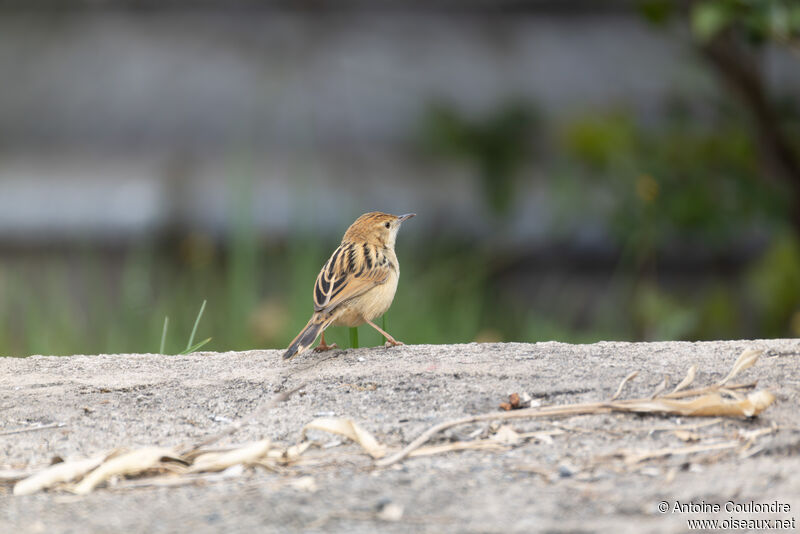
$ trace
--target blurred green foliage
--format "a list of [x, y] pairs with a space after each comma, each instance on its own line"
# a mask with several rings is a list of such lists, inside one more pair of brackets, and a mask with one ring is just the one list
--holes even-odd
[[[748, 126], [717, 124], [721, 132], [730, 132], [735, 141], [715, 133], [707, 141], [718, 140], [722, 150], [713, 160], [724, 164], [710, 169], [716, 176], [698, 176], [699, 187], [691, 187], [684, 198], [673, 193], [678, 209], [670, 209], [669, 202], [658, 211], [677, 223], [692, 221], [696, 223], [694, 232], [712, 232], [723, 237], [721, 247], [736, 247], [737, 239], [752, 237], [753, 229], [760, 230], [765, 245], [758, 258], [750, 258], [750, 264], [733, 280], [703, 293], [696, 330], [687, 333], [688, 337], [700, 335], [724, 336], [727, 331], [755, 331], [761, 336], [800, 335], [800, 295], [797, 290], [800, 265], [797, 252], [800, 235], [800, 159], [800, 133], [796, 99], [773, 97], [763, 66], [764, 45], [770, 44], [795, 52], [800, 44], [800, 4], [795, 0], [701, 0], [685, 3], [657, 0], [643, 0], [638, 3], [641, 13], [648, 20], [661, 26], [678, 18], [688, 25], [690, 38], [706, 62], [723, 82], [722, 87], [739, 102], [738, 111], [752, 120]], [[700, 152], [691, 160], [676, 160], [675, 173], [688, 170], [679, 162], [713, 163], [704, 159], [709, 145], [689, 136], [685, 141]], [[710, 205], [702, 200], [704, 196], [718, 203]], [[760, 158], [755, 156], [755, 143], [759, 146]]]
[[673, 242], [697, 244], [713, 248], [730, 247], [754, 227], [775, 227], [788, 218], [787, 190], [779, 184], [772, 184], [759, 178], [758, 159], [745, 127], [739, 120], [723, 116], [707, 121], [692, 120], [683, 114], [676, 114], [657, 130], [637, 126], [630, 115], [620, 112], [603, 116], [592, 116], [581, 118], [566, 126], [564, 134], [565, 164], [573, 166], [571, 175], [586, 182], [588, 187], [602, 187], [611, 200], [603, 206], [580, 206], [588, 210], [606, 209], [601, 215], [609, 220], [615, 235], [621, 241], [637, 239], [639, 245], [648, 249]]
[[475, 166], [490, 212], [499, 216], [507, 216], [510, 212], [521, 167], [532, 154], [530, 145], [537, 125], [537, 115], [531, 105], [517, 100], [508, 103], [480, 118], [475, 119], [466, 117], [453, 106], [441, 102], [431, 105], [424, 122], [423, 137], [426, 147], [433, 152], [468, 162]]
[[706, 0], [692, 4], [690, 14], [690, 20], [693, 33], [700, 40], [707, 41], [728, 28], [736, 27], [742, 30], [750, 41], [759, 43], [769, 40], [787, 40], [800, 36], [800, 6], [797, 2], [789, 0]]
[[800, 242], [795, 235], [787, 233], [776, 238], [763, 255], [751, 266], [747, 286], [750, 291], [755, 313], [759, 320], [759, 331], [765, 337], [775, 337], [788, 334], [800, 337]]
[[[548, 336], [571, 340], [593, 339], [603, 336], [642, 339], [698, 339], [798, 335], [800, 300], [789, 279], [799, 273], [789, 244], [798, 242], [791, 230], [791, 185], [765, 178], [751, 128], [737, 109], [725, 100], [707, 102], [700, 117], [685, 102], [671, 101], [664, 121], [656, 127], [640, 124], [632, 113], [623, 109], [600, 115], [585, 115], [551, 129], [557, 138], [548, 142], [551, 193], [564, 217], [594, 220], [609, 231], [620, 251], [619, 262], [609, 284], [601, 310], [619, 307], [617, 320], [609, 322], [603, 312], [593, 314], [586, 325], [585, 314], [552, 298], [546, 299], [555, 309], [547, 310], [535, 301], [525, 305], [524, 298], [498, 298], [501, 283], [489, 271], [482, 282], [489, 288], [481, 306], [499, 320], [477, 321], [475, 328], [513, 339], [541, 339]], [[426, 123], [428, 143], [442, 155], [472, 162], [479, 170], [488, 145], [477, 141], [487, 137], [517, 148], [510, 153], [521, 155], [534, 140], [531, 129], [493, 128], [500, 120], [477, 122], [465, 119], [453, 108], [439, 104], [432, 108]], [[695, 267], [697, 280], [676, 283], [659, 274], [662, 255], [686, 254]], [[515, 171], [507, 176], [524, 175], [528, 158], [509, 158]], [[473, 250], [488, 259], [497, 253], [489, 244], [476, 245]], [[781, 116], [789, 126], [799, 121], [790, 107]], [[506, 180], [503, 193], [513, 197], [516, 180]], [[487, 207], [497, 209], [494, 196], [486, 194]], [[511, 315], [528, 317], [528, 324], [522, 327]], [[510, 201], [501, 205], [507, 215], [513, 206]], [[725, 276], [718, 273], [719, 264], [727, 264]], [[491, 117], [507, 116], [501, 109]], [[517, 104], [517, 109], [534, 109]]]
[[[700, 41], [708, 41], [721, 32], [730, 29], [741, 30], [751, 43], [762, 43], [769, 40], [780, 41], [788, 41], [800, 37], [800, 4], [793, 0], [701, 0], [688, 3], [688, 12], [690, 25], [693, 35]], [[658, 24], [666, 23], [683, 8], [683, 4], [670, 0], [641, 0], [637, 5], [643, 16], [651, 22]]]
[[[525, 249], [497, 247], [496, 226], [489, 223], [487, 240], [476, 243], [446, 234], [415, 236], [412, 222], [397, 240], [403, 276], [386, 325], [390, 334], [407, 343], [558, 340], [584, 343], [601, 339], [693, 339], [800, 336], [800, 242], [791, 225], [785, 185], [762, 180], [756, 151], [742, 121], [723, 106], [699, 120], [677, 104], [667, 121], [656, 128], [638, 123], [634, 115], [623, 110], [600, 115], [585, 115], [550, 129], [548, 167], [550, 195], [559, 202], [561, 216], [606, 228], [619, 257], [613, 270], [589, 281], [579, 275], [555, 271], [535, 274]], [[236, 350], [284, 347], [306, 322], [312, 310], [311, 288], [316, 274], [335, 246], [335, 240], [319, 238], [309, 224], [295, 225], [298, 231], [283, 243], [263, 242], [254, 231], [253, 173], [244, 156], [231, 165], [229, 214], [231, 233], [224, 241], [201, 233], [189, 233], [169, 242], [139, 241], [115, 258], [96, 250], [20, 258], [0, 264], [0, 354], [20, 355], [158, 351], [165, 317], [170, 318], [164, 353], [183, 352], [202, 302], [208, 300], [195, 339], [214, 338], [203, 350]], [[426, 121], [432, 146], [480, 171], [488, 211], [513, 216], [515, 188], [528, 177], [532, 140], [539, 134], [528, 114], [510, 109], [473, 124], [440, 107]], [[680, 277], [662, 267], [666, 254], [694, 256], [694, 271]], [[358, 333], [362, 347], [383, 344], [380, 334], [363, 326]], [[349, 347], [348, 329], [331, 328], [326, 340]], [[507, 142], [512, 148], [494, 150]]]
[[[563, 179], [576, 184], [560, 185], [569, 194], [576, 209], [605, 220], [622, 250], [620, 269], [630, 274], [628, 287], [619, 289], [629, 294], [629, 319], [636, 337], [644, 339], [700, 339], [800, 335], [792, 321], [800, 308], [800, 293], [795, 289], [800, 278], [800, 262], [797, 255], [798, 239], [790, 228], [791, 207], [787, 185], [762, 179], [757, 154], [745, 125], [735, 114], [721, 113], [710, 119], [695, 120], [680, 111], [657, 130], [638, 126], [630, 115], [622, 112], [601, 116], [583, 117], [566, 126], [563, 133], [564, 163], [570, 171], [561, 173]], [[688, 287], [667, 289], [659, 272], [660, 256], [668, 250], [681, 251], [706, 265], [706, 285], [698, 279]], [[723, 279], [714, 272], [721, 256], [749, 258], [753, 243], [766, 241], [766, 248], [743, 268], [730, 267], [738, 272]], [[575, 190], [600, 190], [606, 202], [597, 202], [598, 195], [575, 196]]]
[[637, 288], [631, 312], [637, 328], [643, 339], [688, 339], [697, 327], [700, 311], [692, 306], [688, 306], [677, 297], [664, 291], [656, 285], [647, 283]]
[[[21, 260], [15, 265], [5, 265], [0, 272], [0, 287], [2, 323], [0, 330], [0, 354], [6, 355], [141, 352], [158, 352], [165, 315], [170, 317], [164, 352], [171, 355], [184, 351], [203, 299], [209, 301], [198, 327], [196, 339], [213, 338], [202, 350], [239, 350], [284, 347], [304, 325], [313, 310], [311, 291], [316, 274], [334, 246], [313, 238], [299, 237], [288, 245], [258, 243], [245, 253], [261, 267], [248, 280], [234, 279], [231, 272], [241, 260], [232, 256], [240, 252], [233, 246], [223, 246], [200, 234], [189, 234], [172, 250], [161, 250], [154, 244], [144, 242], [124, 255], [122, 273], [116, 276], [103, 253], [84, 252], [77, 257]], [[397, 245], [403, 268], [403, 280], [386, 324], [389, 332], [406, 343], [471, 341], [479, 330], [484, 311], [482, 307], [483, 275], [479, 258], [471, 258], [467, 249], [457, 247], [442, 256], [429, 257], [401, 244]], [[381, 345], [383, 337], [370, 327], [360, 327], [360, 346]], [[349, 328], [330, 328], [326, 334], [327, 341], [349, 347]], [[253, 288], [253, 294], [236, 293], [242, 285]], [[48, 282], [40, 285], [31, 282], [40, 277]], [[463, 280], [463, 284], [452, 284], [453, 279]]]

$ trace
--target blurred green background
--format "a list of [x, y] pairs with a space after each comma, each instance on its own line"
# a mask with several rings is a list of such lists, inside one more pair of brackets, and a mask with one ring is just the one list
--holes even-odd
[[[31, 28], [78, 33], [84, 23], [121, 47], [108, 61], [133, 53], [155, 24], [166, 35], [194, 10], [176, 3], [168, 14], [118, 1], [109, 12], [75, 2], [75, 12], [54, 11], [45, 3], [36, 10], [10, 4], [0, 9], [0, 24], [23, 43], [0, 57], [0, 69], [10, 73], [0, 86], [0, 182], [7, 199], [0, 243], [0, 355], [158, 352], [165, 318], [169, 317], [165, 353], [183, 351], [202, 302], [208, 301], [194, 339], [213, 338], [202, 350], [283, 349], [310, 317], [314, 278], [352, 220], [365, 211], [418, 212], [400, 231], [397, 248], [402, 268], [399, 290], [386, 319], [387, 330], [404, 343], [456, 343], [478, 341], [568, 341], [800, 337], [800, 91], [800, 10], [794, 1], [613, 2], [602, 9], [573, 1], [557, 7], [546, 2], [444, 5], [432, 11], [415, 2], [397, 2], [377, 11], [356, 2], [341, 8], [322, 4], [285, 15], [280, 6], [235, 3], [234, 8], [210, 8], [200, 14], [205, 29], [248, 24], [254, 35], [288, 27], [303, 46], [280, 51], [260, 76], [254, 108], [189, 106], [173, 128], [158, 114], [192, 94], [169, 95], [137, 89], [135, 64], [94, 73], [52, 71], [59, 45], [38, 43], [30, 56], [23, 54]], [[450, 92], [423, 87], [385, 112], [398, 116], [377, 128], [382, 107], [404, 89], [381, 56], [364, 65], [357, 54], [331, 60], [331, 70], [361, 69], [359, 76], [383, 80], [345, 98], [345, 117], [329, 119], [312, 94], [296, 96], [292, 110], [274, 104], [273, 78], [289, 77], [281, 68], [306, 75], [307, 48], [325, 49], [311, 38], [320, 27], [342, 31], [368, 23], [386, 24], [396, 17], [422, 18], [427, 31], [488, 35], [488, 46], [501, 42], [484, 63], [508, 62], [492, 76], [474, 66], [468, 50]], [[597, 81], [570, 86], [570, 76], [538, 77], [530, 92], [514, 76], [530, 67], [518, 41], [493, 34], [513, 24], [517, 33], [549, 28], [551, 44], [569, 40], [581, 53], [576, 68], [593, 65], [591, 42], [581, 48], [581, 33], [565, 37], [577, 21], [598, 33], [623, 64], [631, 52], [631, 81], [654, 76], [657, 91], [621, 82], [600, 68], [577, 79]], [[65, 232], [71, 219], [40, 226], [43, 213], [70, 213], [69, 202], [90, 210], [105, 200], [82, 204], [82, 160], [114, 155], [100, 183], [115, 183], [114, 157], [156, 153], [166, 165], [140, 174], [164, 185], [153, 199], [119, 207]], [[166, 208], [133, 228], [111, 225], [120, 210], [148, 214], [169, 195]], [[56, 90], [83, 92], [96, 75], [110, 101], [68, 99]], [[629, 47], [620, 28], [657, 47], [651, 72], [637, 72], [652, 49]], [[30, 173], [67, 185], [46, 194], [24, 192]], [[231, 45], [212, 33], [187, 40], [204, 55]], [[441, 36], [406, 50], [407, 60], [453, 46]], [[677, 78], [690, 75], [700, 82], [663, 88], [665, 53]], [[197, 178], [195, 160], [213, 158], [211, 179]], [[190, 82], [212, 86], [229, 74], [218, 69]], [[362, 326], [361, 346], [379, 344], [379, 335]], [[348, 347], [348, 331], [333, 328], [328, 339]], [[408, 67], [403, 84], [435, 75]], [[273, 163], [275, 154], [290, 154], [288, 171]], [[563, 64], [558, 51], [545, 48], [535, 59], [551, 53], [553, 66]], [[369, 51], [373, 32], [351, 46]], [[46, 86], [52, 76], [54, 92], [34, 91], [24, 84]], [[76, 44], [69, 57], [79, 63], [86, 52]], [[396, 42], [413, 44], [414, 36], [401, 32]], [[327, 73], [302, 82], [325, 85]], [[375, 172], [400, 160], [400, 171]], [[236, 54], [253, 54], [244, 38]], [[603, 88], [614, 97], [591, 101]], [[68, 160], [69, 176], [62, 176], [60, 159]], [[470, 98], [470, 89], [492, 97]], [[450, 26], [454, 16], [467, 26]]]

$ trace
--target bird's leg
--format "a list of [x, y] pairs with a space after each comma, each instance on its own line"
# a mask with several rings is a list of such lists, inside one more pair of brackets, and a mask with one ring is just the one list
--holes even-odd
[[383, 330], [371, 321], [366, 319], [366, 323], [370, 325], [380, 333], [387, 339], [385, 346], [390, 347], [388, 346], [393, 346], [404, 345], [404, 343], [396, 340], [389, 334]]
[[324, 330], [321, 335], [320, 344], [314, 348], [314, 352], [322, 352], [333, 349], [338, 348], [336, 342], [330, 345], [326, 344], [324, 336]]

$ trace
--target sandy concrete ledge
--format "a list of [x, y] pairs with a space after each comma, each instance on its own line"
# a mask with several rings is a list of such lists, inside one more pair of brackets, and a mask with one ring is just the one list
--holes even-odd
[[[574, 531], [685, 532], [688, 519], [800, 519], [800, 340], [751, 341], [566, 344], [561, 343], [434, 345], [348, 350], [323, 355], [307, 354], [286, 363], [275, 350], [178, 356], [136, 355], [0, 358], [0, 470], [47, 465], [54, 457], [87, 456], [122, 446], [174, 446], [212, 435], [278, 392], [306, 383], [302, 390], [224, 442], [242, 442], [266, 437], [288, 444], [298, 442], [303, 425], [320, 416], [350, 416], [391, 448], [401, 447], [432, 425], [448, 419], [495, 411], [511, 392], [525, 392], [545, 406], [608, 399], [625, 376], [637, 369], [640, 375], [627, 386], [623, 397], [647, 397], [668, 374], [674, 387], [693, 363], [699, 366], [695, 385], [710, 384], [725, 376], [741, 351], [755, 346], [768, 352], [740, 378], [774, 392], [777, 401], [760, 416], [750, 420], [727, 419], [682, 433], [671, 428], [708, 422], [711, 418], [686, 418], [628, 414], [609, 414], [511, 422], [518, 432], [563, 429], [550, 440], [532, 440], [501, 452], [469, 451], [414, 458], [381, 470], [352, 443], [335, 444], [334, 436], [319, 436], [343, 453], [341, 461], [305, 472], [314, 479], [314, 491], [293, 486], [296, 474], [257, 470], [208, 484], [163, 488], [102, 488], [84, 498], [61, 492], [13, 497], [10, 484], [0, 485], [0, 532], [285, 532], [289, 531], [386, 532], [489, 532]], [[778, 502], [790, 505], [790, 513], [672, 512], [675, 503]], [[649, 451], [738, 440], [744, 445], [755, 434], [751, 447], [665, 456], [637, 463], [625, 462], [624, 451]], [[436, 438], [435, 443], [472, 439], [493, 432], [490, 422], [452, 428]], [[385, 521], [379, 512], [390, 505], [403, 510], [400, 522]], [[662, 500], [671, 505], [668, 513], [657, 511]], [[50, 428], [8, 433], [53, 424]]]

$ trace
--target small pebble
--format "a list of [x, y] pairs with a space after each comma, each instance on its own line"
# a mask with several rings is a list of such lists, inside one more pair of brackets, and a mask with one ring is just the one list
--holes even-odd
[[211, 419], [216, 422], [228, 423], [232, 423], [232, 419], [229, 418], [224, 416], [213, 415], [212, 417], [211, 415]]

